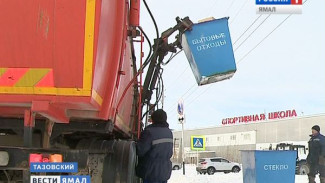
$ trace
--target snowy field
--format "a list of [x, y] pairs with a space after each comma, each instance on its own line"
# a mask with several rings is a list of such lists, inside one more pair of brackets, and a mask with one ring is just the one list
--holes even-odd
[[[168, 183], [243, 183], [242, 172], [238, 173], [231, 173], [227, 174], [221, 173], [216, 173], [213, 175], [203, 175], [197, 174], [195, 165], [186, 165], [186, 174], [187, 175], [183, 176], [183, 171], [182, 169], [178, 170], [173, 170], [172, 173], [171, 177]], [[296, 175], [295, 179], [295, 183], [308, 183], [308, 180], [307, 175]], [[316, 179], [316, 183], [319, 183], [319, 179], [317, 175]]]

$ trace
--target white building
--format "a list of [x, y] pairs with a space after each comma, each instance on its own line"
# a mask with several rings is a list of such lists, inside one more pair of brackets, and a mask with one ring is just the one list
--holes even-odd
[[[211, 152], [215, 152], [215, 156], [219, 156], [224, 157], [232, 161], [236, 161], [241, 162], [240, 155], [240, 150], [265, 150], [270, 148], [271, 145], [274, 150], [276, 144], [282, 142], [290, 142], [298, 144], [307, 145], [307, 142], [311, 133], [311, 126], [318, 124], [325, 135], [325, 114], [321, 114], [317, 115], [286, 118], [282, 119], [262, 120], [238, 124], [239, 123], [232, 124], [228, 124], [221, 126], [207, 128], [184, 130], [184, 147], [186, 153], [186, 157], [192, 157], [196, 151], [191, 152], [191, 146], [190, 142], [191, 136], [200, 135], [204, 136], [206, 139], [206, 151]], [[174, 131], [173, 133], [175, 140], [181, 142], [181, 131]], [[178, 151], [180, 142], [179, 144], [175, 144]], [[182, 152], [176, 151], [177, 156]], [[187, 159], [187, 162], [194, 161]]]

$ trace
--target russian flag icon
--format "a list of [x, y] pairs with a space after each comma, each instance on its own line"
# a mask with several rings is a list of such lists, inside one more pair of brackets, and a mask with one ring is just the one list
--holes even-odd
[[291, 5], [302, 5], [302, 0], [291, 0]]

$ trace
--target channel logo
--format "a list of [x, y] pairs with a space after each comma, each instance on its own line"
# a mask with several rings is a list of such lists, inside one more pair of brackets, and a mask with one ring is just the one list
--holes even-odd
[[89, 175], [72, 175], [64, 176], [60, 175], [56, 176], [47, 176], [49, 175], [42, 176], [36, 175], [38, 176], [31, 176], [30, 179], [30, 183], [91, 183], [91, 179]]
[[256, 6], [256, 13], [259, 14], [302, 14], [302, 0], [255, 0]]
[[256, 5], [302, 5], [302, 0], [256, 0]]

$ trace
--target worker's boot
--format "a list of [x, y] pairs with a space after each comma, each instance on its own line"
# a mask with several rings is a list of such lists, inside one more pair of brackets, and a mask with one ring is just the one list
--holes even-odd
[[[309, 182], [307, 183], [317, 183], [315, 181], [315, 177], [311, 176], [308, 176], [308, 178]], [[324, 183], [325, 183], [325, 182], [324, 181]]]
[[320, 177], [320, 183], [325, 183], [325, 177]]

